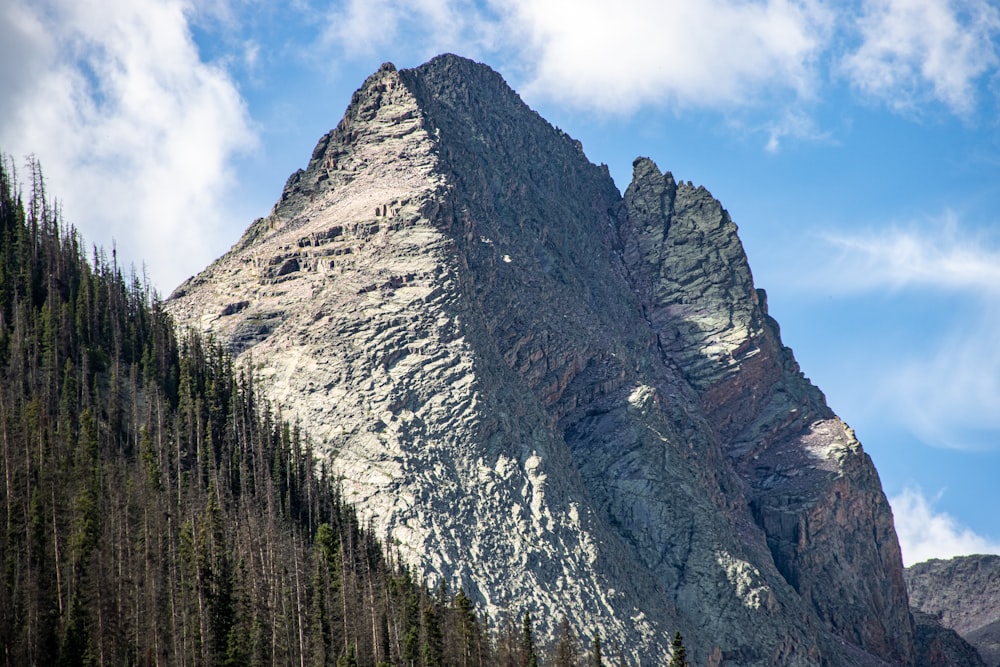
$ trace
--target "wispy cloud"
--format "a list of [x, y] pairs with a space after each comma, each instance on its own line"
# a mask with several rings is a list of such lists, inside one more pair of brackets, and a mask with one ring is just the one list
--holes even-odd
[[[995, 237], [963, 227], [953, 212], [946, 212], [937, 221], [849, 235], [827, 235], [819, 257], [807, 259], [810, 267], [796, 283], [806, 289], [818, 289], [853, 296], [871, 295], [926, 304], [923, 339], [918, 349], [899, 348], [868, 383], [873, 406], [925, 443], [938, 447], [966, 450], [994, 450], [1000, 447], [1000, 350], [995, 343], [1000, 326], [1000, 243]], [[889, 320], [881, 322], [876, 310], [866, 325], [875, 328], [911, 326]], [[939, 305], [947, 300], [956, 321], [943, 320]], [[900, 332], [900, 339], [910, 339], [909, 332]]]
[[767, 124], [765, 128], [768, 139], [765, 145], [766, 152], [777, 154], [788, 139], [813, 143], [817, 142], [828, 143], [835, 143], [834, 139], [830, 133], [819, 128], [810, 116], [797, 109], [788, 109], [781, 117]]
[[858, 291], [887, 288], [922, 287], [968, 290], [992, 294], [1000, 293], [1000, 246], [996, 239], [961, 228], [954, 212], [947, 211], [937, 220], [924, 225], [893, 226], [858, 234], [827, 234], [825, 238], [834, 251], [831, 262], [821, 264], [822, 282], [842, 291]]
[[833, 26], [834, 16], [822, 3], [806, 0], [771, 0], [749, 3], [737, 0], [709, 0], [693, 3], [680, 0], [624, 0], [613, 5], [599, 0], [558, 0], [542, 3], [525, 0], [419, 0], [350, 0], [335, 4], [330, 12], [324, 43], [339, 47], [344, 55], [370, 54], [393, 46], [403, 37], [408, 44], [428, 53], [454, 49], [474, 57], [494, 56], [519, 74], [522, 93], [534, 98], [543, 97], [590, 110], [626, 114], [648, 104], [675, 105], [686, 108], [729, 108], [742, 105], [758, 105], [765, 91], [805, 98], [814, 96], [817, 80], [815, 67]]
[[0, 146], [13, 155], [36, 154], [50, 180], [50, 190], [59, 194], [69, 222], [81, 229], [89, 240], [109, 246], [113, 238], [125, 256], [147, 261], [151, 278], [165, 291], [213, 259], [222, 238], [233, 235], [225, 226], [224, 198], [231, 183], [230, 163], [236, 153], [254, 145], [255, 137], [244, 103], [232, 79], [221, 68], [201, 61], [187, 22], [193, 7], [183, 0], [56, 0], [29, 3], [13, 0], [0, 9], [0, 35], [13, 38], [2, 42], [0, 62], [22, 63], [29, 76], [12, 67], [0, 68], [6, 100], [0, 119]]
[[843, 60], [843, 69], [856, 87], [865, 94], [878, 98], [896, 110], [909, 111], [929, 100], [937, 100], [958, 114], [968, 114], [976, 103], [975, 84], [978, 79], [998, 66], [997, 39], [1000, 34], [1000, 9], [986, 0], [866, 0], [856, 24], [860, 39], [860, 46]]
[[482, 57], [494, 48], [497, 33], [502, 27], [487, 7], [470, 0], [347, 0], [332, 4], [326, 16], [326, 27], [320, 41], [325, 48], [333, 47], [345, 58], [395, 52], [403, 45], [422, 59], [446, 51], [455, 51], [469, 57]]
[[876, 384], [879, 398], [896, 420], [922, 441], [935, 446], [959, 450], [995, 450], [1000, 448], [1000, 349], [996, 346], [997, 334], [1000, 329], [1000, 305], [992, 300], [980, 304], [978, 314], [952, 326], [929, 354], [909, 356], [892, 369], [885, 369]]
[[927, 498], [919, 488], [907, 487], [897, 496], [890, 498], [890, 503], [893, 509], [896, 530], [899, 538], [904, 564], [909, 565], [934, 558], [949, 558], [961, 555], [991, 553], [1000, 553], [1000, 541], [979, 535], [947, 513], [935, 510], [934, 504], [940, 500], [941, 494], [934, 498]]

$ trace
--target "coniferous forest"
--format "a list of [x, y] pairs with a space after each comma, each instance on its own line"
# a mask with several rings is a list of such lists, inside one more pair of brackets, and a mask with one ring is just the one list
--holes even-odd
[[[21, 185], [9, 158], [0, 163], [0, 441], [3, 494], [0, 521], [0, 665], [530, 665], [539, 661], [528, 614], [487, 632], [464, 591], [450, 592], [442, 585], [430, 590], [393, 557], [343, 502], [301, 430], [281, 419], [256, 392], [251, 372], [235, 366], [227, 351], [194, 333], [178, 334], [147, 282], [98, 250], [88, 250], [46, 194], [39, 164], [28, 161], [28, 185]], [[565, 622], [552, 663], [575, 665], [578, 649]]]

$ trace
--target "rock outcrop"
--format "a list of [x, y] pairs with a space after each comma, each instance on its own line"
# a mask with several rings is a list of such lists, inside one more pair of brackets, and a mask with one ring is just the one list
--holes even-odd
[[495, 618], [528, 610], [550, 629], [564, 614], [584, 636], [599, 632], [608, 646], [640, 664], [664, 663], [673, 631], [682, 630], [696, 665], [914, 665], [913, 630], [891, 514], [870, 459], [796, 365], [752, 280], [735, 225], [705, 189], [677, 183], [647, 159], [636, 160], [634, 181], [622, 198], [605, 168], [590, 164], [578, 143], [530, 110], [492, 69], [455, 56], [442, 56], [410, 71], [385, 65], [359, 88], [339, 126], [320, 140], [306, 169], [293, 174], [271, 215], [254, 223], [232, 250], [177, 290], [167, 305], [179, 323], [211, 332], [247, 360], [284, 413], [296, 417], [326, 453], [347, 497], [404, 558], [432, 578], [463, 586]]
[[992, 667], [1000, 665], [1000, 555], [974, 555], [944, 560], [934, 559], [907, 567], [905, 572], [911, 603], [916, 615], [922, 613], [934, 619], [944, 627], [954, 631], [978, 650], [984, 662]]
[[977, 649], [952, 629], [942, 626], [939, 619], [929, 614], [913, 610], [915, 642], [914, 646], [918, 659], [918, 664], [922, 667], [988, 667], [983, 659]]

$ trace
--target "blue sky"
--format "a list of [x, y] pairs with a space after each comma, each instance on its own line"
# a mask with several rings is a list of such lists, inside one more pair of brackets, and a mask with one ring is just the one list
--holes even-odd
[[338, 122], [355, 88], [385, 60], [410, 68], [445, 50], [488, 62], [543, 116], [582, 142], [591, 161], [606, 164], [623, 190], [636, 155], [647, 155], [678, 178], [704, 185], [723, 202], [740, 228], [758, 286], [768, 290], [770, 306], [806, 374], [825, 391], [832, 406], [855, 430], [874, 460], [893, 504], [906, 562], [1000, 548], [1000, 280], [1000, 5], [984, 0], [618, 0], [376, 0], [267, 2], [254, 0], [8, 0], [0, 6], [0, 147], [21, 162], [28, 153], [37, 155], [66, 216], [93, 243], [117, 246], [119, 259], [139, 265], [164, 295], [228, 248], [254, 218], [267, 214], [292, 170], [304, 166], [317, 139]]

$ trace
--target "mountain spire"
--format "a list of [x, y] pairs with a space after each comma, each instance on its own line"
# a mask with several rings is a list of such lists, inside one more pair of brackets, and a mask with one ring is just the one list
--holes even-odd
[[167, 306], [180, 323], [208, 330], [252, 361], [266, 392], [310, 431], [349, 500], [415, 569], [463, 590], [493, 616], [529, 611], [537, 633], [551, 636], [564, 614], [582, 637], [600, 635], [608, 647], [624, 646], [627, 660], [666, 663], [672, 631], [684, 626], [693, 664], [723, 661], [747, 665], [875, 665], [912, 663], [912, 630], [891, 514], [870, 459], [799, 370], [756, 288], [733, 221], [707, 190], [678, 182], [647, 159], [636, 160], [634, 181], [622, 198], [606, 169], [588, 161], [580, 144], [533, 112], [493, 69], [446, 54], [414, 69], [379, 68], [355, 94], [340, 124], [320, 140], [305, 170], [294, 173], [270, 216], [253, 224], [235, 248], [179, 289]]

